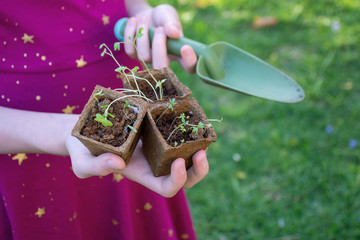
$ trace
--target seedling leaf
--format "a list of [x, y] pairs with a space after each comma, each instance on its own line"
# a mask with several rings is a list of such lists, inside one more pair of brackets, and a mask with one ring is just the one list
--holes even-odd
[[143, 28], [141, 28], [143, 27], [139, 28], [138, 32], [135, 37], [134, 40], [134, 42], [139, 38], [143, 36], [142, 32]]
[[139, 68], [140, 67], [136, 66], [130, 71], [135, 74], [139, 69]]
[[116, 67], [115, 72], [117, 72], [122, 73], [126, 68], [127, 67], [121, 66], [117, 68]]
[[94, 120], [101, 123], [103, 126], [108, 127], [106, 126], [111, 126], [113, 125], [111, 121], [110, 121], [104, 116], [98, 113], [97, 115], [96, 113], [96, 118]]
[[115, 42], [114, 45], [114, 50], [117, 51], [115, 50], [120, 50], [120, 42]]
[[107, 50], [106, 47], [101, 54], [101, 58], [102, 57], [106, 54]]
[[100, 49], [101, 49], [105, 46], [107, 45], [104, 43], [100, 45], [99, 48]]
[[128, 129], [129, 128], [136, 133], [137, 133], [137, 130], [133, 127], [130, 125], [128, 125]]

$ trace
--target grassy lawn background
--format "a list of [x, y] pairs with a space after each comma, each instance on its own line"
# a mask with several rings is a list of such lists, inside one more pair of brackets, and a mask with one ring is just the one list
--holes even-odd
[[[204, 83], [195, 75], [188, 75], [175, 62], [171, 66], [182, 82], [189, 86], [209, 118], [225, 118], [221, 124], [214, 123], [219, 140], [210, 146], [208, 153], [210, 172], [204, 180], [193, 188], [187, 191], [195, 226], [199, 239], [340, 239], [360, 239], [360, 38], [360, 1], [348, 0], [259, 1], [241, 0], [234, 1], [218, 0], [175, 0], [160, 1], [150, 0], [151, 4], [169, 3], [177, 8], [182, 20], [185, 36], [207, 44], [218, 41], [226, 41], [257, 56], [293, 77], [305, 89], [306, 99], [298, 104], [288, 104], [268, 101], [231, 92], [213, 87]], [[280, 22], [275, 26], [257, 30], [250, 28], [256, 15], [277, 17]]]

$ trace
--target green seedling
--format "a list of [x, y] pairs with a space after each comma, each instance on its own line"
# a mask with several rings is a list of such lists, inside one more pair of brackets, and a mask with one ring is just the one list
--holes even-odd
[[130, 105], [126, 99], [125, 104], [123, 108], [123, 112], [125, 116], [129, 119], [132, 119], [126, 114], [125, 109], [128, 107], [130, 107]]
[[164, 79], [162, 80], [157, 82], [155, 88], [155, 89], [159, 88], [160, 99], [162, 100], [163, 98], [163, 88], [162, 84], [168, 79]]
[[[103, 105], [105, 106], [101, 108], [105, 108], [106, 107], [104, 114], [102, 115], [98, 113], [97, 115], [96, 113], [96, 117], [94, 120], [98, 122], [102, 123], [102, 125], [106, 127], [108, 126], [112, 126], [113, 124], [106, 118], [109, 116], [113, 118], [114, 118], [114, 115], [110, 113], [109, 114], [109, 109], [112, 104], [115, 103], [115, 102], [128, 97], [139, 97], [143, 98], [148, 101], [152, 101], [151, 100], [139, 95], [127, 95], [118, 98], [114, 100], [109, 104], [107, 105]], [[129, 104], [128, 106], [130, 106]]]
[[[159, 98], [153, 86], [147, 79], [139, 77], [135, 75], [139, 68], [137, 66], [132, 69], [130, 69], [126, 67], [119, 64], [109, 47], [105, 44], [101, 44], [100, 49], [104, 48], [103, 49], [103, 53], [102, 51], [101, 56], [103, 56], [108, 55], [112, 57], [119, 67], [114, 70], [117, 72], [124, 75], [129, 84], [130, 82], [128, 78], [130, 76], [133, 78], [139, 95], [141, 95], [145, 96], [140, 90], [138, 85], [137, 80], [142, 80], [147, 82], [151, 87], [155, 94], [157, 101]], [[124, 44], [132, 44], [134, 47], [138, 55], [140, 60], [156, 84], [160, 89], [160, 95], [161, 93], [160, 99], [162, 99], [162, 83], [158, 86], [158, 82], [152, 74], [139, 52], [136, 45], [136, 41], [137, 39], [142, 37], [143, 36], [142, 32], [143, 28], [139, 28], [139, 29], [133, 40], [129, 36], [129, 41], [125, 42], [116, 42], [114, 45], [114, 51], [120, 50], [120, 47], [121, 43]], [[130, 75], [128, 74], [126, 73], [130, 73]]]
[[[125, 109], [128, 108], [132, 108], [132, 107], [128, 102], [126, 99], [125, 104], [123, 108], [123, 111], [125, 116], [132, 121], [133, 119], [130, 118], [126, 113]], [[133, 131], [137, 133], [137, 130], [129, 124], [127, 127], [128, 128]]]
[[114, 115], [113, 115], [109, 113], [104, 113], [104, 115], [102, 115], [98, 113], [97, 112], [96, 117], [94, 120], [101, 123], [104, 127], [111, 126], [113, 126], [113, 124], [109, 119], [108, 121], [107, 116], [109, 116], [113, 118], [114, 118]]
[[93, 95], [93, 96], [98, 103], [99, 103], [99, 99], [97, 98], [100, 98], [105, 95], [103, 92], [103, 90], [100, 90], [99, 92]]
[[171, 109], [169, 110], [174, 111], [174, 105], [178, 104], [176, 103], [176, 99], [174, 97], [173, 99], [169, 99], [168, 106], [162, 113], [158, 118], [156, 122], [156, 124], [159, 120], [167, 111], [167, 110]]
[[[190, 122], [187, 120], [190, 119], [190, 116], [187, 116], [183, 113], [181, 113], [179, 117], [175, 118], [172, 124], [170, 125], [172, 126], [176, 119], [181, 119], [181, 123], [171, 132], [167, 139], [168, 142], [172, 135], [177, 135], [175, 134], [179, 131], [183, 132], [187, 132], [187, 127], [191, 129], [192, 133], [196, 133], [196, 135], [199, 131], [199, 129], [201, 129], [205, 128], [205, 126], [209, 127], [213, 127], [211, 123], [204, 124], [203, 122], [199, 122], [197, 125], [188, 123]], [[223, 118], [219, 120], [217, 119], [208, 119], [205, 121], [213, 121], [220, 122], [224, 119]], [[183, 139], [179, 142], [183, 143], [186, 141]]]
[[184, 113], [181, 113], [179, 117], [175, 118], [174, 120], [175, 122], [175, 120], [180, 118], [181, 119], [181, 123], [171, 132], [167, 139], [167, 141], [169, 140], [172, 135], [180, 130], [180, 131], [185, 132], [186, 132], [186, 130], [185, 126], [186, 126], [190, 123], [185, 119], [189, 119], [190, 117], [185, 115]]

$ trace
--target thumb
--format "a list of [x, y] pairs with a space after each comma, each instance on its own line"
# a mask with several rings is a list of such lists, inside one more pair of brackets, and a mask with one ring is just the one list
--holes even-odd
[[83, 173], [84, 177], [95, 176], [105, 176], [111, 173], [119, 171], [125, 168], [125, 163], [122, 158], [114, 154], [109, 153], [105, 153], [96, 157], [90, 158], [87, 159], [87, 163], [82, 165], [82, 167], [79, 171]]
[[168, 37], [177, 39], [178, 38], [183, 35], [183, 33], [180, 21], [178, 14], [176, 10], [173, 6], [167, 4], [163, 4], [158, 6], [154, 9], [154, 10], [152, 14], [153, 22], [156, 27], [161, 26], [163, 26], [166, 34]]
[[122, 159], [116, 155], [112, 155], [109, 157], [106, 156], [104, 159], [105, 162], [106, 160], [106, 166], [111, 172], [115, 171], [119, 171], [125, 168], [125, 164], [123, 160], [124, 159]]

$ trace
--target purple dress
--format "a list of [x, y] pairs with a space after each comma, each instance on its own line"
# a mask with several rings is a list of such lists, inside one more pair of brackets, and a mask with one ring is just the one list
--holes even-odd
[[[0, 155], [0, 239], [34, 239], [38, 240], [75, 239], [93, 240], [130, 239], [138, 240], [145, 239], [196, 239], [186, 199], [182, 190], [171, 199], [167, 199], [117, 174], [111, 174], [105, 177], [93, 177], [81, 180], [76, 177], [72, 171], [69, 157], [40, 154], [18, 154]], [[115, 71], [116, 63], [109, 57], [100, 57], [99, 45], [105, 43], [111, 47], [116, 40], [113, 33], [114, 24], [120, 18], [126, 16], [124, 1], [108, 0], [49, 1], [3, 0], [0, 9], [0, 105], [12, 108], [45, 112], [54, 112], [67, 114], [80, 113], [96, 84], [114, 88], [123, 86]], [[139, 64], [135, 61], [130, 59], [122, 52], [118, 52], [116, 56], [120, 63], [132, 67]]]

